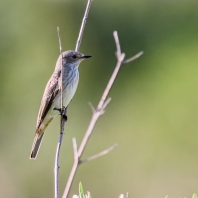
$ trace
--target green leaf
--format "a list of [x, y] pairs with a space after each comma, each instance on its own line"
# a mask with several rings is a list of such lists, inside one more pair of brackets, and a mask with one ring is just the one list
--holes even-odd
[[85, 197], [84, 194], [82, 183], [80, 181], [79, 186], [79, 194], [80, 198], [84, 198]]
[[195, 192], [192, 197], [193, 198], [198, 198], [197, 194]]

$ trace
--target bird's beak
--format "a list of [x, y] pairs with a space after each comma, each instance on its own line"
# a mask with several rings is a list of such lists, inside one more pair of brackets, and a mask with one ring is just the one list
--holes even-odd
[[88, 55], [84, 55], [80, 58], [84, 59], [92, 57], [93, 56]]

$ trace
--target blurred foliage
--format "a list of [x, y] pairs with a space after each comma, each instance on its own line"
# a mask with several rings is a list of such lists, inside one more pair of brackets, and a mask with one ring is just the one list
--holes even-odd
[[83, 187], [81, 181], [79, 184], [79, 198], [92, 198], [92, 195], [91, 197], [90, 192], [87, 192], [87, 194], [84, 193]]
[[[198, 176], [198, 159], [197, 155], [198, 135], [198, 58], [197, 54], [198, 48], [197, 1], [158, 0], [109, 0], [95, 0], [92, 5], [84, 34], [80, 52], [90, 54], [93, 58], [82, 63], [80, 67], [80, 83], [76, 94], [69, 108], [69, 121], [67, 125], [61, 152], [60, 189], [62, 193], [73, 162], [72, 142], [71, 138], [76, 137], [79, 145], [91, 117], [91, 111], [87, 103], [91, 101], [96, 105], [113, 70], [117, 60], [114, 55], [115, 46], [112, 34], [114, 30], [118, 31], [122, 49], [128, 58], [141, 50], [145, 52], [141, 58], [127, 65], [123, 66], [110, 93], [112, 100], [105, 113], [98, 122], [84, 154], [85, 158], [101, 151], [116, 143], [120, 146], [109, 154], [92, 162], [84, 164], [79, 168], [72, 187], [71, 194], [76, 194], [79, 181], [82, 181], [85, 188], [90, 190], [95, 197], [101, 197], [101, 188], [103, 197], [116, 197], [122, 192], [129, 192], [130, 197], [164, 197], [168, 194], [169, 198], [178, 197], [189, 197], [197, 190]], [[53, 197], [53, 170], [56, 144], [58, 140], [59, 126], [59, 117], [49, 125], [37, 159], [33, 162], [28, 158], [32, 144], [38, 110], [45, 85], [53, 71], [59, 52], [56, 26], [60, 26], [63, 49], [75, 49], [75, 44], [86, 5], [86, 0], [62, 0], [24, 1], [9, 0], [0, 2], [0, 101], [1, 105], [0, 118], [0, 198], [38, 198]]]
[[197, 194], [195, 192], [192, 197], [193, 198], [198, 198]]

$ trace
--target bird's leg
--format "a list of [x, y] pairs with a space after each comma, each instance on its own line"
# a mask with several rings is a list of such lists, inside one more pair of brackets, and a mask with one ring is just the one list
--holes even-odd
[[67, 108], [63, 106], [61, 110], [61, 115], [66, 122], [67, 120], [67, 116], [65, 111], [66, 109]]
[[53, 109], [59, 111], [60, 114], [58, 115], [61, 115], [66, 122], [67, 120], [67, 114], [66, 116], [65, 111], [66, 107], [63, 106], [62, 108], [56, 108], [56, 107]]

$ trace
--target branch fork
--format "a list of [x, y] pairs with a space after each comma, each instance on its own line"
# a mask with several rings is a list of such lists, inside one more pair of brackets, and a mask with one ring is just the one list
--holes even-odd
[[73, 138], [74, 161], [74, 163], [67, 182], [63, 196], [63, 198], [67, 198], [73, 181], [75, 175], [79, 165], [85, 162], [88, 162], [104, 155], [110, 152], [117, 147], [117, 144], [116, 144], [105, 150], [97, 154], [87, 158], [83, 160], [81, 160], [82, 155], [90, 137], [92, 133], [96, 123], [99, 117], [104, 113], [107, 106], [110, 102], [112, 98], [107, 98], [108, 95], [110, 90], [111, 89], [117, 75], [121, 66], [122, 65], [130, 62], [136, 59], [141, 56], [144, 52], [140, 52], [134, 56], [126, 60], [124, 60], [125, 56], [125, 53], [121, 53], [121, 50], [119, 41], [117, 31], [113, 31], [115, 32], [113, 33], [116, 45], [116, 51], [117, 63], [115, 68], [110, 79], [96, 108], [95, 109], [91, 102], [89, 102], [89, 105], [92, 111], [92, 117], [86, 132], [80, 145], [77, 151], [77, 147], [75, 138]]

